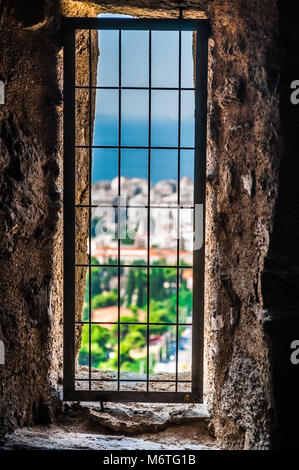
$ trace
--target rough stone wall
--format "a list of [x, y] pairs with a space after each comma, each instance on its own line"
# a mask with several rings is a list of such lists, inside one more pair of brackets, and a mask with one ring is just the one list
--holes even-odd
[[[209, 85], [208, 176], [207, 278], [206, 299], [206, 396], [212, 415], [212, 429], [227, 448], [267, 448], [270, 444], [272, 396], [268, 346], [264, 337], [265, 315], [261, 290], [261, 275], [272, 226], [274, 205], [277, 193], [277, 172], [279, 159], [278, 70], [279, 51], [277, 47], [278, 9], [274, 0], [191, 0], [183, 3], [197, 10], [205, 10], [211, 22]], [[59, 2], [42, 1], [44, 8], [36, 8], [36, 1], [9, 1], [1, 9], [1, 42], [3, 50], [0, 73], [7, 86], [7, 104], [1, 107], [1, 182], [0, 205], [2, 224], [0, 241], [2, 264], [0, 284], [1, 290], [1, 322], [7, 355], [7, 364], [0, 369], [2, 426], [30, 423], [38, 420], [37, 415], [47, 417], [50, 408], [45, 405], [50, 396], [51, 386], [55, 388], [61, 362], [61, 225], [57, 224], [59, 192], [56, 184], [61, 185], [58, 175], [61, 138], [59, 127], [61, 120], [61, 47]], [[173, 16], [178, 2], [162, 0], [76, 1], [64, 0], [61, 5], [64, 14], [82, 16], [112, 9], [135, 14], [155, 16]]]
[[277, 192], [277, 170], [279, 159], [279, 143], [278, 139], [279, 121], [278, 109], [279, 105], [278, 89], [279, 55], [277, 38], [278, 30], [278, 14], [275, 2], [270, 1], [232, 2], [214, 2], [208, 10], [212, 28], [208, 146], [208, 181], [207, 200], [208, 210], [206, 310], [207, 397], [213, 416], [212, 425], [217, 436], [228, 448], [268, 448], [270, 444], [272, 401], [269, 357], [264, 332], [265, 315], [261, 290], [261, 275], [272, 226], [274, 204]]
[[61, 111], [61, 93], [57, 78], [57, 67], [61, 45], [59, 27], [59, 1], [16, 1], [11, 0], [0, 3], [0, 40], [1, 44], [0, 75], [6, 86], [6, 103], [0, 107], [0, 162], [0, 248], [1, 264], [0, 281], [1, 303], [0, 321], [5, 347], [5, 365], [0, 365], [0, 427], [3, 431], [13, 426], [51, 419], [51, 410], [47, 403], [49, 399], [52, 354], [57, 355], [57, 349], [53, 341], [54, 335], [61, 335], [57, 313], [61, 308], [61, 264], [58, 252], [61, 247], [61, 236], [57, 237], [57, 229], [61, 227], [59, 217], [61, 192], [58, 185], [60, 145], [59, 132], [59, 115]]

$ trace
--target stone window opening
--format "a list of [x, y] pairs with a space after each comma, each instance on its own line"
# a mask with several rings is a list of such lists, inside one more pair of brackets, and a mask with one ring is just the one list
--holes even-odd
[[[197, 236], [197, 232], [204, 230], [204, 189], [206, 72], [205, 55], [207, 36], [207, 25], [204, 20], [193, 22], [189, 20], [181, 23], [164, 21], [155, 23], [146, 21], [135, 26], [134, 19], [124, 24], [122, 31], [110, 21], [106, 30], [107, 22], [99, 23], [99, 30], [84, 29], [84, 20], [76, 25], [75, 42], [76, 53], [75, 64], [75, 143], [75, 230], [76, 316], [78, 368], [73, 379], [83, 401], [85, 397], [111, 397], [118, 391], [120, 400], [125, 391], [131, 391], [132, 400], [202, 402], [202, 353], [203, 289], [203, 236]], [[134, 194], [126, 196], [127, 227], [130, 223], [131, 212], [144, 204], [145, 218], [137, 221], [149, 235], [142, 235], [143, 241], [133, 241], [131, 252], [138, 250], [140, 259], [132, 262], [132, 255], [118, 240], [118, 253], [113, 254], [114, 241], [99, 241], [107, 235], [106, 229], [95, 237], [95, 230], [102, 222], [93, 227], [99, 201], [104, 207], [106, 217], [108, 200], [114, 205], [117, 194], [125, 194], [132, 184], [139, 185]], [[112, 310], [118, 313], [116, 355], [117, 353], [116, 377], [99, 363], [97, 372], [95, 358], [93, 339], [97, 328], [103, 336], [113, 326]], [[113, 294], [112, 281], [117, 283], [118, 298], [111, 308], [94, 310], [94, 292], [103, 270], [114, 272], [119, 262], [118, 277], [110, 279], [108, 297]], [[133, 290], [126, 308], [122, 307], [120, 282], [127, 283], [126, 291], [137, 269], [137, 284], [141, 276], [145, 278], [143, 302], [139, 303], [139, 316], [142, 312], [149, 318], [131, 320], [119, 315], [131, 315], [136, 306], [131, 302]], [[146, 352], [145, 361], [132, 359], [130, 355], [125, 363], [128, 373], [122, 368], [125, 336], [120, 331], [125, 327], [131, 331], [144, 325], [145, 345], [137, 353]], [[176, 284], [176, 290], [167, 301], [169, 314], [158, 316], [153, 309], [155, 277], [164, 278], [162, 289]], [[148, 103], [141, 112], [147, 114], [142, 128], [136, 123], [131, 131], [126, 128], [133, 123], [125, 115], [133, 106], [138, 117], [140, 100]], [[104, 116], [105, 135], [101, 135], [101, 105], [107, 108], [118, 105], [118, 128]], [[193, 242], [187, 240], [183, 229], [190, 219], [193, 238], [194, 223], [199, 225]], [[66, 386], [65, 395], [69, 397], [69, 378], [72, 365], [66, 356], [65, 361]], [[65, 181], [65, 201], [72, 186], [71, 179]], [[167, 55], [172, 71], [163, 69]], [[130, 166], [135, 160], [142, 170], [132, 170]], [[65, 305], [68, 305], [70, 288], [67, 283]], [[72, 78], [69, 74], [65, 78], [66, 97], [68, 84]], [[167, 231], [173, 232], [175, 247], [170, 247], [172, 242]], [[68, 176], [72, 168], [68, 162], [64, 174]], [[71, 207], [65, 209], [67, 227]], [[190, 296], [190, 302], [184, 305], [183, 294]], [[65, 162], [69, 159], [68, 135]], [[103, 346], [114, 343], [115, 338], [111, 337]], [[128, 56], [138, 54], [138, 63]], [[169, 373], [157, 372], [160, 365]], [[70, 334], [67, 325], [65, 334], [69, 342]], [[66, 237], [64, 245], [68, 246], [72, 239]], [[82, 289], [86, 291], [83, 310]], [[162, 223], [169, 213], [169, 224]], [[67, 113], [64, 121], [69, 122], [71, 117]], [[107, 190], [110, 176], [112, 189]], [[101, 173], [99, 183], [94, 175]], [[85, 245], [90, 247], [90, 254], [86, 253]], [[136, 41], [143, 42], [143, 48], [137, 45]], [[109, 175], [102, 184], [103, 174]], [[176, 198], [178, 202], [177, 210], [173, 202]], [[65, 351], [73, 347], [68, 342]], [[134, 369], [139, 363], [139, 375]], [[89, 258], [89, 269], [84, 263]], [[66, 265], [70, 266], [68, 252]], [[141, 364], [147, 373], [141, 373]], [[66, 29], [72, 23], [66, 21]], [[66, 283], [70, 274], [66, 271]], [[97, 45], [98, 33], [100, 52]], [[163, 107], [157, 104], [161, 99]], [[167, 107], [175, 109], [166, 112]], [[82, 167], [87, 172], [82, 175]], [[199, 206], [199, 214], [194, 213]]]
[[[205, 405], [188, 404], [189, 398], [191, 390], [186, 391], [184, 397], [185, 405], [171, 405], [169, 402], [164, 409], [166, 414], [163, 418], [165, 424], [154, 424], [161, 409], [161, 405], [153, 403], [149, 406], [145, 404], [125, 404], [118, 403], [116, 410], [108, 400], [101, 400], [101, 404], [92, 403], [88, 403], [87, 407], [94, 421], [105, 425], [112, 430], [121, 429], [126, 433], [130, 433], [130, 427], [138, 427], [137, 421], [140, 419], [140, 413], [146, 417], [144, 418], [149, 420], [149, 428], [159, 428], [164, 425], [171, 426], [172, 422], [178, 420], [195, 425], [195, 428], [199, 427], [205, 429], [208, 422], [208, 413]], [[78, 29], [76, 35], [76, 49], [79, 48], [81, 54], [80, 59], [76, 65], [76, 73], [81, 81], [84, 70], [84, 64], [94, 71], [97, 69], [94, 63], [98, 62], [101, 51], [101, 46], [98, 51], [96, 45], [97, 44], [96, 31], [86, 31]], [[83, 169], [89, 166], [86, 163], [86, 153], [81, 152], [81, 149], [77, 149], [79, 157], [76, 164], [79, 177], [76, 177], [77, 190], [76, 195], [76, 200], [80, 202], [86, 198], [86, 193], [88, 189], [89, 180], [87, 172], [85, 174]], [[86, 380], [80, 383], [80, 378], [86, 377], [86, 367], [78, 365], [76, 374], [78, 390], [82, 390], [86, 389]], [[77, 352], [77, 360], [79, 360], [80, 348], [82, 351], [82, 329], [78, 324], [76, 344]], [[192, 61], [195, 68], [195, 53], [194, 49], [196, 42], [196, 33], [192, 33]], [[80, 234], [76, 243], [82, 246], [82, 242], [86, 244], [86, 231], [83, 230]], [[88, 54], [86, 54], [86, 43], [91, 40], [91, 46], [88, 52], [92, 54], [92, 63], [89, 62]], [[95, 104], [91, 104], [91, 112], [93, 116], [93, 123], [95, 119]], [[82, 280], [77, 287], [80, 293], [77, 297], [78, 300], [82, 294]], [[128, 383], [125, 383], [125, 387], [129, 390], [134, 390], [134, 386], [140, 385], [136, 379], [137, 385], [132, 384], [133, 388], [128, 387]], [[78, 133], [80, 139], [88, 139], [90, 134], [86, 136]], [[80, 115], [77, 119], [86, 122], [86, 116]], [[127, 418], [131, 413], [133, 409], [133, 419]], [[79, 106], [82, 111], [86, 113], [86, 108]], [[156, 390], [160, 390], [158, 381], [156, 384]], [[162, 393], [167, 392], [167, 382], [166, 385]], [[97, 98], [93, 94], [91, 102]], [[172, 374], [169, 374], [170, 379], [173, 379]], [[180, 384], [176, 385], [178, 392]], [[120, 421], [116, 424], [115, 418]], [[167, 404], [167, 399], [162, 398]], [[75, 311], [79, 312], [82, 307]], [[83, 382], [83, 389], [80, 386]], [[173, 211], [169, 217], [173, 216]], [[202, 375], [202, 370], [198, 372]], [[203, 436], [206, 432], [207, 431], [203, 431]], [[85, 279], [86, 274], [82, 276]], [[194, 81], [194, 72], [192, 72], [193, 76]], [[89, 133], [93, 132], [89, 129]], [[144, 422], [142, 426], [146, 426]], [[182, 11], [179, 15], [182, 16]], [[127, 18], [127, 15], [122, 16]], [[199, 356], [201, 351], [198, 351]], [[180, 42], [182, 40], [180, 35]], [[78, 226], [80, 224], [78, 219]], [[124, 391], [127, 389], [120, 389]], [[82, 220], [84, 221], [84, 215]]]

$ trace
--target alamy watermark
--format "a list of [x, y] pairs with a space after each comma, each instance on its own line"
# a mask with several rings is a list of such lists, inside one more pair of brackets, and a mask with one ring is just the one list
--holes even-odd
[[95, 208], [93, 212], [93, 218], [95, 222], [94, 229], [95, 238], [102, 238], [109, 234], [111, 238], [123, 240], [127, 239], [134, 241], [142, 233], [146, 233], [155, 234], [157, 240], [162, 239], [164, 244], [170, 243], [176, 240], [185, 240], [189, 241], [189, 251], [198, 250], [203, 246], [204, 236], [204, 208], [203, 204], [197, 204], [192, 208], [187, 205], [170, 205], [166, 206], [165, 204], [155, 205], [150, 207], [150, 216], [148, 216], [148, 207], [144, 205], [139, 206], [126, 204], [126, 198], [122, 196], [118, 198], [118, 204], [109, 206], [105, 205], [100, 205]]
[[299, 80], [293, 80], [291, 83], [290, 88], [295, 91], [293, 91], [290, 96], [290, 100], [293, 105], [298, 105], [299, 103]]
[[0, 81], [0, 105], [5, 104], [5, 86], [3, 81], [1, 79]]
[[0, 365], [4, 365], [5, 363], [5, 348], [3, 340], [0, 339]]
[[299, 363], [299, 340], [293, 340], [290, 346], [290, 348], [294, 350], [291, 354], [290, 359], [291, 363], [294, 365], [298, 365]]

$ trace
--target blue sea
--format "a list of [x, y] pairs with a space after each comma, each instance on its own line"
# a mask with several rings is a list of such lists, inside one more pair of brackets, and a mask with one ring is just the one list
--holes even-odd
[[[158, 181], [170, 179], [177, 179], [178, 173], [178, 149], [151, 149], [151, 182], [155, 185]], [[118, 176], [118, 149], [101, 149], [93, 148], [92, 177], [93, 183], [105, 180], [109, 181]], [[142, 178], [147, 179], [148, 173], [148, 149], [131, 149], [121, 150], [121, 176], [128, 178]], [[164, 119], [157, 119], [151, 121], [151, 147], [178, 147], [178, 120]], [[121, 125], [121, 146], [148, 146], [149, 138], [149, 129], [148, 120], [124, 119]], [[93, 145], [100, 146], [118, 146], [118, 119], [111, 116], [96, 115]], [[193, 180], [194, 172], [194, 150], [180, 150], [180, 177], [186, 176]], [[194, 147], [194, 119], [181, 119], [181, 147]]]

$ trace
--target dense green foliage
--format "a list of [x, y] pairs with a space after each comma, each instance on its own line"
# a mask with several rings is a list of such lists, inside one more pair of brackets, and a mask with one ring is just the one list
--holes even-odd
[[[160, 268], [157, 263], [154, 267], [150, 268], [150, 286], [149, 319], [151, 323], [169, 323], [176, 322], [177, 316], [177, 273], [175, 268]], [[121, 371], [138, 372], [145, 370], [146, 358], [146, 342], [147, 328], [143, 325], [120, 325], [120, 363]], [[132, 267], [127, 269], [121, 267], [121, 277], [126, 280], [124, 295], [121, 299], [121, 304], [132, 312], [132, 316], [120, 316], [121, 322], [137, 322], [142, 311], [145, 319], [147, 314], [147, 268]], [[118, 325], [91, 325], [91, 354], [92, 366], [104, 370], [117, 370], [118, 366], [117, 341], [118, 335]], [[91, 286], [91, 310], [118, 305], [117, 289], [110, 287], [112, 281], [117, 279], [118, 267], [93, 267], [92, 271]], [[180, 272], [179, 278], [179, 321], [183, 323], [192, 310], [192, 292], [187, 286], [186, 281], [182, 279], [182, 272]], [[79, 356], [79, 364], [88, 366], [89, 330], [88, 325], [84, 325], [82, 335], [82, 344]], [[160, 336], [167, 332], [169, 325], [152, 325], [151, 330], [151, 335]], [[87, 273], [86, 292], [83, 313], [84, 320], [88, 320], [89, 277]], [[180, 335], [184, 328], [179, 328]], [[139, 261], [135, 264], [144, 264]], [[92, 264], [98, 264], [96, 260]], [[164, 260], [159, 261], [162, 265]]]

